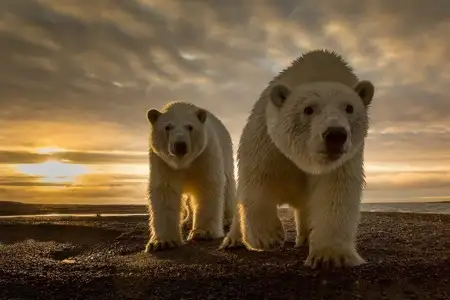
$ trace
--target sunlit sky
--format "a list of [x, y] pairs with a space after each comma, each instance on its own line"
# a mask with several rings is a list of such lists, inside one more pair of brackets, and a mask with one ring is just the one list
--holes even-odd
[[0, 8], [0, 200], [40, 203], [115, 203], [144, 204], [146, 200], [148, 122], [145, 111], [151, 107], [160, 108], [166, 101], [179, 100], [189, 101], [213, 111], [228, 127], [236, 144], [252, 105], [271, 78], [303, 52], [317, 48], [327, 48], [338, 52], [353, 66], [358, 76], [372, 81], [378, 89], [371, 110], [371, 130], [367, 141], [366, 154], [367, 188], [364, 201], [450, 201], [450, 0], [400, 0], [396, 1], [380, 0], [231, 0], [227, 1], [113, 0], [82, 1], [78, 0], [2, 0]]

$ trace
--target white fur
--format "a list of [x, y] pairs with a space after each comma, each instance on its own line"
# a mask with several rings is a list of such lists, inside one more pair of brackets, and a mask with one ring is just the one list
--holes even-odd
[[[146, 248], [147, 252], [176, 247], [182, 244], [181, 229], [180, 223], [186, 226], [193, 226], [187, 239], [210, 239], [224, 237], [223, 226], [231, 223], [235, 209], [235, 187], [233, 155], [231, 138], [225, 126], [213, 114], [192, 104], [180, 102], [173, 102], [166, 105], [162, 112], [153, 109], [148, 112], [148, 118], [150, 122], [150, 140], [149, 155], [151, 171], [149, 181], [149, 215], [150, 238]], [[187, 146], [187, 155], [177, 157], [175, 144], [181, 141], [185, 142]]]
[[[238, 153], [239, 179], [238, 192], [239, 210], [229, 231], [220, 248], [228, 248], [236, 246], [243, 242], [247, 248], [257, 250], [268, 249], [283, 243], [285, 234], [282, 224], [277, 214], [277, 205], [287, 204], [294, 208], [297, 233], [296, 247], [308, 243], [309, 255], [305, 264], [315, 268], [320, 265], [355, 266], [364, 262], [357, 252], [355, 245], [360, 213], [359, 209], [362, 190], [364, 183], [363, 160], [364, 141], [368, 128], [367, 110], [374, 93], [373, 85], [365, 80], [360, 82], [349, 66], [336, 53], [319, 50], [307, 53], [298, 59], [271, 82], [255, 104], [241, 137]], [[327, 128], [337, 126], [344, 128], [348, 134], [341, 156], [332, 160], [324, 153], [326, 149], [323, 135]], [[306, 114], [306, 107], [314, 107], [312, 115]], [[351, 105], [353, 109], [352, 113], [346, 106]]]

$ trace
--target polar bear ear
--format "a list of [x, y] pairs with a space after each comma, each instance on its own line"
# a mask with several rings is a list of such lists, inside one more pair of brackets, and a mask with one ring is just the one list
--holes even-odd
[[361, 99], [366, 107], [370, 105], [372, 101], [374, 94], [374, 86], [371, 82], [366, 80], [362, 80], [355, 85], [354, 89]]
[[203, 109], [199, 109], [196, 111], [196, 115], [199, 120], [201, 123], [205, 123], [207, 116], [207, 111]]
[[280, 84], [273, 87], [270, 93], [270, 98], [273, 104], [277, 107], [281, 107], [285, 102], [291, 92], [291, 90], [287, 87], [284, 85]]
[[147, 113], [147, 117], [149, 121], [152, 125], [154, 125], [160, 116], [162, 114], [156, 109], [149, 109]]

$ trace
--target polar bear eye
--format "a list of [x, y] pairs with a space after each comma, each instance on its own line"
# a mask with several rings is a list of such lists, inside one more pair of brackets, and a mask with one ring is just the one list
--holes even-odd
[[353, 106], [351, 105], [347, 105], [345, 109], [348, 114], [352, 114], [354, 110]]
[[309, 106], [308, 106], [304, 108], [304, 114], [308, 115], [312, 115], [314, 112], [314, 111], [313, 107]]
[[193, 131], [193, 126], [191, 125], [186, 125], [186, 129], [189, 131]]
[[172, 128], [172, 126], [170, 125], [166, 125], [165, 127], [165, 131], [170, 131]]

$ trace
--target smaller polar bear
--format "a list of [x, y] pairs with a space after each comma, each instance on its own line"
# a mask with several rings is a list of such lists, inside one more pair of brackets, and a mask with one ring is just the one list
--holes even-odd
[[335, 53], [324, 50], [314, 50], [300, 57], [288, 68], [279, 74], [263, 92], [254, 107], [241, 136], [238, 152], [238, 211], [229, 232], [220, 248], [231, 248], [243, 242], [246, 248], [264, 250], [283, 243], [285, 235], [282, 223], [277, 215], [277, 205], [287, 204], [294, 208], [297, 233], [296, 246], [308, 243], [309, 253], [305, 264], [314, 268], [321, 266], [356, 266], [364, 262], [356, 250], [355, 245], [360, 213], [360, 200], [364, 184], [363, 155], [364, 143], [368, 130], [368, 108], [374, 95], [374, 85], [368, 81], [360, 81], [345, 61]]
[[181, 228], [180, 224], [187, 225], [192, 224], [192, 228], [188, 236], [188, 240], [196, 240], [220, 238], [224, 235], [223, 226], [231, 223], [235, 209], [235, 185], [233, 152], [230, 134], [221, 121], [211, 113], [190, 103], [180, 102], [171, 102], [164, 107], [162, 111], [150, 109], [147, 114], [150, 125], [149, 159], [151, 169], [149, 179], [148, 193], [149, 199], [149, 215], [150, 238], [146, 247], [146, 252], [154, 251], [177, 247], [182, 244]]

